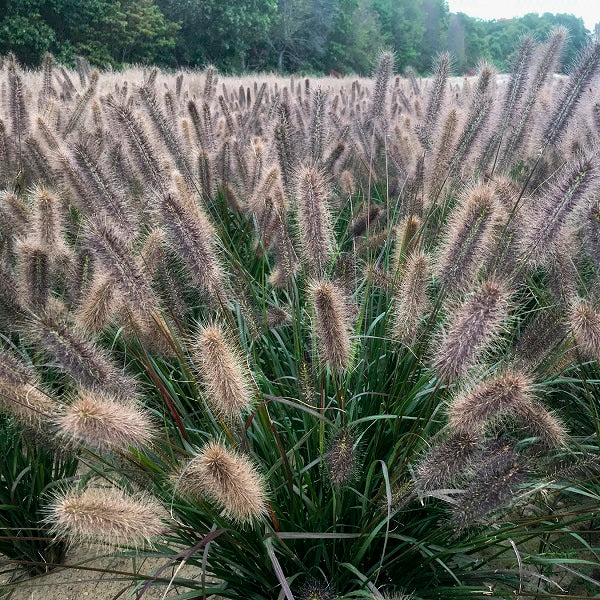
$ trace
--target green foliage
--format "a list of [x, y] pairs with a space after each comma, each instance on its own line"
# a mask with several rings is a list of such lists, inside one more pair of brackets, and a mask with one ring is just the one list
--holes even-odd
[[69, 454], [62, 455], [53, 443], [46, 445], [37, 437], [38, 432], [21, 430], [10, 418], [0, 414], [0, 553], [9, 559], [7, 572], [18, 578], [28, 574], [43, 573], [53, 567], [44, 567], [44, 563], [59, 564], [63, 561], [67, 545], [65, 540], [57, 540], [50, 535], [49, 528], [43, 521], [46, 515], [44, 509], [57, 486], [65, 485], [76, 472], [78, 460]]
[[[383, 44], [381, 40], [381, 28], [378, 16], [369, 0], [339, 0], [339, 7], [329, 41], [325, 63], [338, 72], [345, 69], [358, 73], [368, 72], [372, 67], [378, 52]], [[374, 43], [375, 39], [380, 41]]]
[[76, 55], [85, 55], [91, 64], [105, 67], [138, 62], [168, 62], [175, 43], [175, 34], [178, 26], [166, 20], [152, 0], [125, 0], [118, 2], [111, 0], [71, 0], [57, 1], [28, 0], [11, 3], [6, 14], [0, 23], [1, 28], [9, 34], [0, 40], [0, 48], [5, 52], [13, 50], [25, 65], [38, 64], [44, 52], [49, 51], [68, 64], [74, 65]]
[[222, 68], [243, 68], [247, 52], [254, 46], [259, 45], [273, 25], [277, 16], [277, 0], [245, 0], [238, 2], [225, 2], [218, 0], [158, 0], [158, 5], [168, 20], [179, 23], [181, 28], [174, 54], [178, 64], [194, 66], [213, 63]]
[[430, 73], [436, 55], [447, 49], [453, 54], [456, 73], [474, 71], [480, 58], [487, 58], [502, 72], [510, 69], [515, 40], [530, 32], [542, 41], [555, 26], [564, 25], [570, 32], [561, 63], [563, 72], [570, 65], [589, 35], [581, 19], [569, 14], [530, 14], [514, 19], [483, 21], [460, 13], [451, 15], [445, 0], [183, 0], [16, 0], [7, 4], [0, 18], [0, 54], [13, 51], [22, 63], [29, 66], [38, 65], [44, 52], [50, 51], [61, 61], [73, 66], [77, 55], [84, 55], [92, 65], [117, 67], [136, 63], [191, 67], [212, 64], [226, 71], [261, 70], [330, 72], [367, 74], [372, 67], [378, 52], [384, 47], [394, 49], [398, 70], [410, 65], [422, 74]]

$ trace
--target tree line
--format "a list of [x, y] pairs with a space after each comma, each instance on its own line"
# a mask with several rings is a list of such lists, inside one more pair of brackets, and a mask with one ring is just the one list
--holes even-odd
[[557, 25], [565, 25], [571, 33], [561, 63], [564, 70], [574, 58], [589, 36], [582, 19], [566, 14], [531, 14], [507, 20], [482, 21], [460, 13], [450, 13], [445, 0], [0, 0], [0, 53], [13, 52], [24, 65], [37, 66], [46, 52], [51, 52], [59, 62], [74, 66], [77, 56], [85, 56], [91, 65], [116, 69], [129, 64], [153, 64], [163, 67], [202, 67], [209, 63], [226, 72], [254, 70], [276, 70], [280, 72], [340, 73], [369, 73], [381, 48], [394, 49], [398, 71], [411, 66], [419, 73], [428, 73], [436, 54], [448, 49], [454, 58], [454, 72], [465, 73], [473, 69], [482, 57], [503, 71], [509, 68], [517, 40], [524, 34], [532, 33], [542, 40]]

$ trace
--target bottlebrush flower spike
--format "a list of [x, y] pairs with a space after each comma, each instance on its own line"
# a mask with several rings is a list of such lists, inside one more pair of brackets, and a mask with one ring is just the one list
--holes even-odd
[[536, 264], [542, 262], [558, 239], [569, 218], [576, 210], [580, 206], [598, 190], [600, 179], [600, 172], [596, 158], [580, 155], [566, 168], [561, 178], [545, 192], [543, 198], [537, 203], [536, 210], [529, 223], [525, 224], [521, 244], [522, 258], [532, 264]]
[[311, 287], [311, 293], [316, 315], [316, 328], [317, 340], [323, 361], [327, 362], [334, 371], [341, 371], [347, 367], [350, 359], [351, 345], [349, 330], [349, 319], [347, 302], [341, 289], [327, 281], [321, 280], [313, 283]]
[[118, 450], [125, 451], [132, 447], [138, 448], [147, 445], [153, 436], [153, 427], [148, 413], [140, 406], [131, 401], [118, 401], [104, 394], [81, 390], [73, 402], [55, 420], [60, 436], [76, 444], [82, 444], [93, 449], [104, 450]]
[[518, 455], [513, 447], [508, 444], [498, 443], [488, 450], [479, 461], [471, 483], [464, 492], [458, 498], [458, 502], [453, 511], [453, 519], [461, 530], [474, 524], [487, 515], [508, 503], [514, 496], [520, 484], [524, 481], [527, 471], [525, 467], [520, 464]]
[[569, 316], [570, 324], [579, 349], [584, 355], [600, 361], [600, 312], [596, 311], [589, 302], [583, 299], [579, 299], [572, 305]]
[[71, 489], [58, 494], [50, 504], [46, 520], [57, 537], [68, 537], [78, 540], [98, 541], [110, 545], [141, 546], [165, 529], [162, 517], [162, 509], [157, 501], [148, 496], [132, 497], [115, 488], [88, 488], [84, 490]]
[[498, 280], [490, 279], [482, 284], [480, 288], [459, 307], [451, 318], [450, 324], [442, 339], [434, 358], [435, 367], [439, 376], [446, 381], [453, 381], [460, 377], [465, 375], [479, 357], [482, 352], [490, 343], [498, 332], [503, 321], [507, 317], [509, 305], [508, 301], [510, 294], [504, 283]]
[[489, 252], [496, 210], [494, 195], [492, 187], [488, 185], [480, 184], [469, 190], [464, 197], [460, 207], [456, 210], [451, 218], [446, 236], [441, 248], [438, 259], [437, 274], [445, 288], [449, 292], [460, 290], [470, 283]]
[[197, 205], [192, 205], [179, 197], [175, 190], [171, 190], [159, 198], [164, 231], [166, 231], [173, 248], [181, 258], [187, 267], [195, 283], [204, 291], [224, 303], [226, 290], [224, 273], [220, 264], [216, 250], [216, 235], [213, 227], [208, 218]]
[[199, 370], [208, 394], [209, 403], [213, 406], [217, 413], [228, 418], [234, 418], [247, 411], [252, 406], [252, 398], [251, 375], [245, 363], [239, 355], [233, 348], [222, 328], [218, 325], [202, 326], [197, 333], [193, 354], [194, 362]]
[[54, 399], [40, 388], [39, 382], [34, 371], [11, 353], [6, 350], [0, 349], [0, 411], [12, 415], [20, 424], [36, 429], [47, 426], [52, 416], [56, 414], [58, 406]]
[[329, 193], [326, 184], [322, 175], [312, 167], [304, 167], [297, 174], [297, 200], [298, 220], [300, 232], [300, 240], [304, 257], [313, 272], [320, 273], [330, 261], [333, 253], [333, 236], [331, 220], [327, 203]]
[[429, 309], [430, 303], [427, 292], [430, 275], [430, 264], [429, 257], [423, 253], [415, 253], [410, 255], [403, 270], [400, 285], [394, 299], [395, 303], [395, 310], [393, 326], [393, 336], [407, 344], [414, 341], [421, 321]]
[[178, 479], [177, 489], [182, 495], [194, 498], [207, 498], [216, 504], [226, 517], [243, 525], [251, 523], [262, 517], [266, 511], [267, 499], [265, 485], [254, 464], [245, 456], [231, 451], [221, 443], [213, 441], [206, 445], [183, 469]]
[[452, 434], [445, 440], [431, 449], [417, 465], [415, 472], [416, 485], [421, 489], [427, 491], [446, 487], [462, 474], [479, 446], [479, 437], [470, 432], [466, 434]]
[[430, 150], [432, 147], [434, 130], [439, 118], [446, 93], [447, 82], [450, 69], [450, 53], [444, 52], [437, 58], [434, 70], [434, 78], [425, 116], [422, 123], [417, 128], [417, 137], [425, 149]]
[[356, 473], [356, 452], [354, 446], [355, 441], [349, 430], [345, 429], [336, 435], [331, 445], [327, 458], [328, 469], [331, 482], [334, 487], [340, 488], [348, 484]]

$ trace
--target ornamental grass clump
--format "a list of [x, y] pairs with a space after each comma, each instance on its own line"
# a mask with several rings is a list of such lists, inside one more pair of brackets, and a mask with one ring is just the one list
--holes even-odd
[[[69, 73], [47, 57], [42, 71], [24, 73], [11, 57], [0, 71], [4, 91], [0, 109], [0, 409], [27, 439], [80, 461], [66, 482], [60, 470], [38, 500], [46, 506], [46, 521], [58, 543], [80, 538], [105, 550], [159, 557], [161, 566], [130, 574], [131, 595], [141, 599], [153, 584], [170, 583], [182, 596], [267, 600], [303, 598], [480, 598], [541, 597], [594, 595], [599, 547], [589, 531], [600, 502], [598, 478], [600, 358], [597, 147], [599, 140], [592, 83], [598, 75], [597, 44], [585, 48], [568, 81], [551, 76], [566, 32], [559, 28], [541, 44], [530, 37], [520, 41], [507, 83], [483, 62], [474, 81], [455, 83], [448, 54], [437, 58], [433, 79], [394, 76], [394, 54], [383, 52], [373, 79], [220, 78], [215, 69], [174, 73], [143, 71]], [[195, 572], [190, 578], [177, 568], [166, 577], [164, 568], [185, 563]]]

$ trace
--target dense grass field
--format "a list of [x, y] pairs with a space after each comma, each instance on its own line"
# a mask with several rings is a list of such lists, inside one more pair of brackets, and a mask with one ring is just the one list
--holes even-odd
[[451, 59], [441, 54], [431, 80], [393, 74], [393, 55], [382, 53], [372, 79], [223, 78], [215, 71], [167, 73], [149, 69], [109, 73], [64, 70], [48, 55], [40, 72], [24, 72], [10, 55], [3, 61], [0, 120], [0, 523], [6, 594], [63, 562], [68, 543], [79, 542], [128, 555], [161, 558], [163, 567], [129, 579], [124, 596], [140, 598], [156, 583], [178, 590], [181, 598], [310, 599], [588, 598], [599, 595], [600, 310], [599, 43], [588, 46], [567, 79], [552, 76], [566, 33], [560, 28], [544, 41], [521, 39], [511, 74], [500, 77], [483, 61], [474, 80], [451, 80]]

